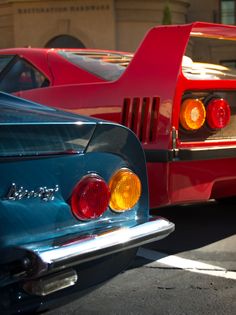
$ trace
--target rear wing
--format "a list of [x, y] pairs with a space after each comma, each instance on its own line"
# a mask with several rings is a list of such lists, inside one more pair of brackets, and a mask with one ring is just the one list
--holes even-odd
[[[170, 97], [173, 93], [175, 89], [177, 79], [185, 52], [190, 39], [192, 37], [212, 38], [221, 39], [236, 40], [236, 27], [227, 25], [199, 22], [189, 24], [181, 25], [159, 26], [152, 28], [146, 35], [136, 51], [132, 60], [121, 78], [121, 81], [133, 82], [133, 85], [142, 85], [142, 91], [145, 89], [146, 94], [153, 94], [157, 87], [157, 77], [158, 79], [158, 91], [162, 90], [164, 94], [163, 97]], [[168, 84], [168, 91], [164, 92]], [[144, 81], [146, 86], [143, 86]]]

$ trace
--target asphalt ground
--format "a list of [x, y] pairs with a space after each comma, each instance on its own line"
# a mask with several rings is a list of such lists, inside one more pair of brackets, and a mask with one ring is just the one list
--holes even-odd
[[48, 315], [96, 314], [100, 315], [117, 314], [135, 314], [184, 315], [197, 314], [232, 315], [236, 313], [236, 203], [222, 204], [210, 202], [205, 204], [178, 206], [154, 210], [154, 213], [168, 218], [176, 224], [176, 230], [169, 237], [158, 242], [152, 243], [140, 249], [135, 260], [128, 269], [89, 294], [73, 302], [62, 307], [46, 313]]

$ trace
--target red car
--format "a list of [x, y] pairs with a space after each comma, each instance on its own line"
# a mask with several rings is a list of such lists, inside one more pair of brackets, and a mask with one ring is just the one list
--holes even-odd
[[[93, 116], [123, 124], [131, 128], [140, 140], [145, 150], [149, 177], [150, 197], [150, 204], [152, 208], [166, 205], [226, 198], [236, 196], [236, 71], [222, 65], [212, 63], [207, 55], [209, 50], [205, 42], [216, 41], [217, 45], [223, 40], [231, 46], [236, 41], [236, 27], [197, 22], [192, 24], [173, 26], [163, 26], [155, 27], [149, 31], [135, 54], [121, 52], [81, 49], [41, 49], [25, 48], [5, 49], [0, 51], [0, 89], [40, 103], [77, 113]], [[193, 49], [199, 50], [209, 63], [197, 63], [185, 55], [191, 56]], [[199, 45], [200, 40], [204, 41], [203, 45]], [[190, 42], [190, 48], [185, 49]]]

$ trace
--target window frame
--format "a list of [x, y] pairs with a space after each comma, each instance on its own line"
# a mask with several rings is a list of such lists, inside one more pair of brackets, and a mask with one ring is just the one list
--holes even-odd
[[[225, 24], [232, 25], [236, 25], [236, 0], [220, 0], [219, 3], [219, 11], [220, 19], [220, 23]], [[233, 15], [234, 19], [234, 23], [224, 23], [222, 17], [222, 3], [224, 2], [228, 2], [226, 1], [230, 2], [230, 1], [234, 3], [234, 13]]]
[[[16, 93], [21, 91], [37, 89], [38, 88], [46, 87], [51, 85], [51, 82], [49, 78], [41, 71], [26, 59], [16, 54], [6, 54], [2, 55], [1, 54], [0, 58], [4, 56], [9, 57], [13, 56], [12, 57], [12, 58], [9, 62], [3, 69], [0, 73], [0, 86], [8, 74], [13, 70], [15, 65], [19, 62], [24, 63], [29, 67], [31, 71], [34, 71], [34, 78], [36, 74], [36, 72], [41, 75], [43, 76], [44, 80], [43, 80], [41, 85], [39, 86], [29, 88], [21, 89], [14, 91], [6, 91], [3, 89], [4, 92], [11, 93]], [[46, 85], [43, 83], [46, 82]], [[16, 82], [17, 84], [17, 80], [16, 78]]]

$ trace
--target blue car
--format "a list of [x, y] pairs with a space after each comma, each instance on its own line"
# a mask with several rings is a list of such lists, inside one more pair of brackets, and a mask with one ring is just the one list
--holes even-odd
[[145, 161], [143, 151], [135, 135], [128, 129], [120, 125], [66, 113], [21, 99], [0, 92], [0, 183], [0, 314], [11, 314], [46, 310], [78, 296], [90, 288], [115, 275], [125, 268], [135, 256], [137, 249], [141, 245], [164, 238], [174, 230], [174, 224], [163, 218], [149, 216], [148, 191]]

